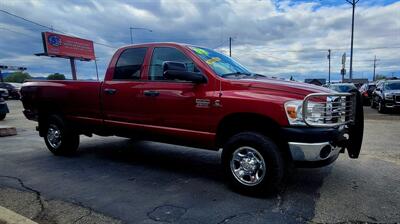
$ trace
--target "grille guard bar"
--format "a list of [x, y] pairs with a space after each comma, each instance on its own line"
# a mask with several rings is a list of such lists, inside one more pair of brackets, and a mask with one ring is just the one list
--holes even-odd
[[[335, 127], [351, 123], [353, 123], [355, 119], [356, 99], [356, 94], [352, 93], [313, 93], [306, 96], [303, 101], [302, 110], [302, 115], [303, 121], [307, 126], [314, 127]], [[312, 102], [325, 105], [324, 109], [324, 115], [323, 117], [324, 123], [311, 122], [307, 119], [313, 116], [308, 116], [309, 112], [309, 106], [308, 108], [309, 103], [312, 99], [321, 98], [327, 97], [325, 102]], [[330, 112], [329, 113], [331, 117], [330, 119], [337, 118], [338, 122], [326, 123], [325, 122], [328, 116], [326, 112]], [[336, 97], [341, 100], [338, 102], [328, 102], [328, 97]], [[331, 111], [326, 111], [327, 108]], [[336, 103], [338, 105], [332, 105]], [[336, 115], [333, 113], [339, 113]], [[321, 119], [320, 117], [316, 119]], [[327, 106], [330, 105], [330, 108]]]

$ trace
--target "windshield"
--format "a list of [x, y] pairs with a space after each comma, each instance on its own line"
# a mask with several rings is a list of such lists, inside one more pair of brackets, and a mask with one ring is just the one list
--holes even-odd
[[330, 89], [334, 90], [338, 92], [350, 92], [348, 91], [352, 90], [357, 88], [353, 85], [332, 85], [331, 84]]
[[387, 83], [384, 85], [384, 89], [387, 90], [400, 90], [400, 82], [392, 82], [390, 83], [391, 82]]
[[226, 77], [232, 75], [236, 76], [241, 75], [243, 75], [248, 76], [253, 74], [243, 66], [238, 63], [231, 58], [224, 55], [215, 51], [206, 48], [196, 47], [190, 46], [189, 48], [200, 58], [209, 65], [216, 74], [222, 77]]

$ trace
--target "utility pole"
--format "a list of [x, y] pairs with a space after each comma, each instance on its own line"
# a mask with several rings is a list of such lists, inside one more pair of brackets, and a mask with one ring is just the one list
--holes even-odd
[[373, 81], [375, 81], [376, 77], [376, 62], [379, 61], [376, 57], [376, 56], [375, 54], [374, 63], [373, 77]]
[[131, 27], [129, 28], [130, 32], [130, 36], [131, 44], [133, 44], [133, 34], [132, 30], [145, 30], [151, 32], [153, 32], [153, 30], [145, 28], [137, 27]]
[[355, 7], [359, 0], [355, 0], [349, 1], [351, 0], [345, 0], [352, 5], [352, 24], [351, 37], [351, 41], [350, 64], [349, 81], [350, 82], [352, 82], [352, 76], [353, 72], [352, 68], [353, 56], [353, 48], [354, 30], [354, 21]]
[[229, 37], [229, 55], [231, 58], [231, 49], [232, 41], [232, 37]]
[[328, 52], [328, 56], [327, 57], [329, 61], [329, 71], [328, 80], [328, 84], [330, 84], [331, 80], [330, 82], [331, 78], [331, 49], [329, 49]]
[[345, 66], [346, 62], [346, 54], [345, 52], [342, 56], [342, 67], [341, 71], [342, 79], [342, 83], [344, 83], [344, 77], [346, 73], [346, 64]]

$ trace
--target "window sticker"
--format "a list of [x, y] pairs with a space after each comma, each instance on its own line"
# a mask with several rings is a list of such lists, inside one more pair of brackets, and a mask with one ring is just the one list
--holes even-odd
[[215, 63], [216, 62], [220, 61], [221, 59], [218, 57], [213, 57], [213, 58], [206, 60], [206, 63], [210, 65]]
[[192, 48], [197, 54], [202, 55], [208, 55], [208, 52], [205, 50], [198, 48]]

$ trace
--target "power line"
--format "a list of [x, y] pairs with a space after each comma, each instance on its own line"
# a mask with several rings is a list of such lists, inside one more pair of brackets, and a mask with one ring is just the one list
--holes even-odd
[[227, 40], [224, 40], [219, 44], [215, 47], [211, 48], [215, 50], [216, 49], [222, 46], [228, 41], [229, 41], [229, 39], [225, 39]]
[[3, 27], [0, 27], [0, 29], [10, 31], [8, 32], [13, 32], [14, 33], [24, 35], [32, 38], [34, 36], [28, 35], [28, 34], [17, 31]]
[[[314, 52], [312, 51], [316, 52], [317, 51], [324, 52], [328, 49], [314, 48], [310, 48], [310, 49], [292, 50], [269, 50], [269, 52]], [[354, 49], [361, 50], [369, 50], [386, 49], [396, 49], [400, 48], [400, 46], [383, 46], [381, 47], [367, 47], [363, 48], [363, 47], [358, 48], [354, 48]], [[349, 50], [346, 48], [329, 48], [332, 50]]]
[[[31, 20], [18, 15], [14, 14], [2, 9], [0, 9], [0, 12], [2, 12], [10, 16], [12, 16], [25, 21], [36, 25], [47, 29], [50, 30], [64, 34], [66, 34], [76, 37], [80, 38], [78, 36], [71, 34], [68, 33], [57, 29], [55, 29], [52, 27], [47, 26]], [[111, 48], [115, 49], [116, 47], [106, 44], [93, 41], [94, 44], [96, 44]]]
[[[17, 15], [4, 10], [0, 9], [0, 11], [11, 16], [18, 18], [27, 22], [29, 22], [38, 26], [40, 26], [44, 28], [49, 29], [51, 30], [52, 28], [38, 23], [33, 21]], [[59, 30], [58, 32], [60, 32]]]

